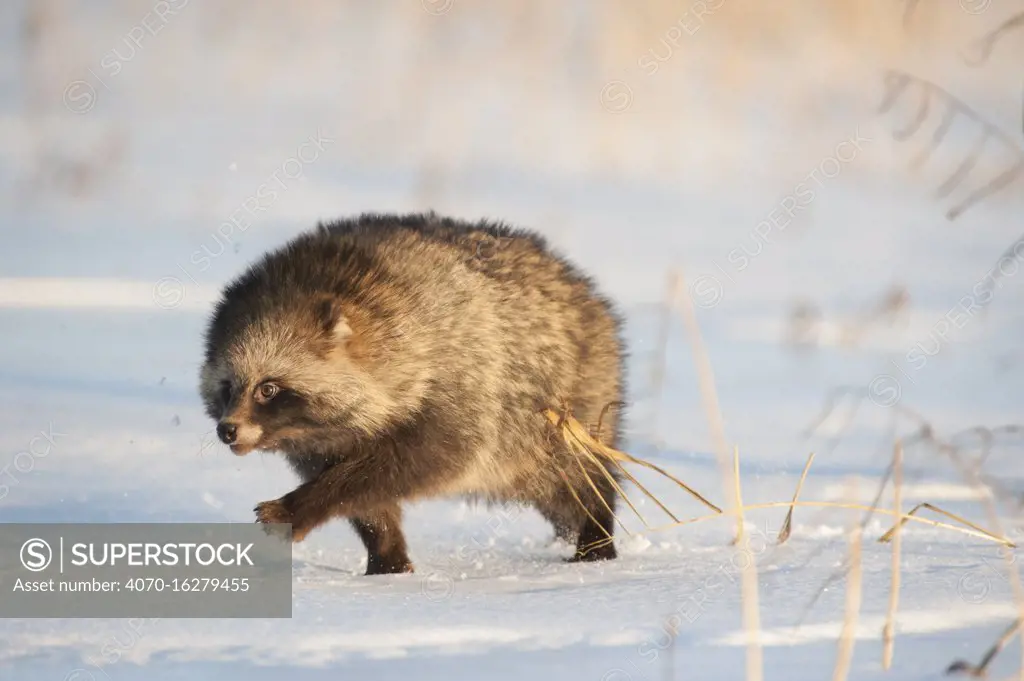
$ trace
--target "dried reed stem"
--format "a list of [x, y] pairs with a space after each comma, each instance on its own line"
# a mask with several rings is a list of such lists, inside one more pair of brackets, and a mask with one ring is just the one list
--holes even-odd
[[733, 452], [733, 477], [735, 506], [734, 511], [737, 517], [737, 534], [734, 540], [734, 545], [740, 545], [741, 541], [745, 538], [745, 520], [743, 512], [743, 508], [742, 493], [740, 475], [740, 463], [738, 447], [734, 445]]
[[[674, 522], [680, 522], [678, 518], [651, 492], [617, 460], [613, 460], [613, 462], [626, 478], [640, 489], [647, 497], [652, 499], [668, 516], [672, 518]], [[650, 526], [645, 523], [645, 526]]]
[[[704, 405], [712, 436], [716, 447], [723, 485], [727, 496], [732, 488], [732, 511], [736, 517], [736, 537], [734, 543], [742, 549], [745, 532], [739, 473], [739, 459], [738, 448], [734, 449], [733, 466], [734, 483], [731, 487], [727, 482], [729, 477], [728, 447], [711, 364], [696, 318], [693, 302], [690, 296], [684, 294], [680, 298], [680, 309], [690, 341]], [[763, 677], [763, 652], [760, 641], [760, 618], [757, 567], [755, 561], [751, 558], [741, 571], [741, 596], [744, 626], [747, 636], [746, 681], [761, 681]], [[685, 275], [680, 270], [678, 277], [684, 291], [687, 291]]]
[[[837, 659], [833, 675], [833, 681], [846, 681], [852, 660], [856, 636], [856, 628], [861, 604], [862, 582], [862, 563], [861, 559], [862, 537], [862, 530], [859, 523], [852, 523], [849, 548], [850, 552], [850, 569], [848, 574], [846, 590], [846, 605], [843, 624], [838, 645]], [[851, 483], [851, 497], [856, 499], [855, 483]]]
[[961, 660], [953, 662], [947, 670], [947, 674], [956, 673], [965, 673], [976, 678], [984, 677], [988, 666], [995, 657], [1012, 638], [1016, 634], [1020, 631], [1022, 623], [1021, 618], [1012, 622], [985, 654], [977, 665]]
[[[573, 456], [584, 477], [597, 497], [605, 508], [622, 527], [628, 536], [630, 533], [628, 529], [615, 513], [613, 508], [609, 504], [590, 476], [583, 463], [578, 456]], [[632, 510], [643, 520], [636, 508], [630, 503]], [[619, 494], [624, 496], [623, 492], [613, 480]], [[607, 470], [598, 463], [598, 467], [607, 475]], [[577, 495], [576, 499], [580, 504], [582, 502]]]
[[[585, 451], [592, 455], [620, 463], [632, 463], [651, 469], [670, 480], [686, 491], [692, 496], [717, 514], [721, 514], [722, 510], [684, 482], [677, 478], [660, 467], [644, 460], [612, 448], [593, 438], [582, 424], [569, 413], [560, 414], [551, 408], [547, 408], [543, 412], [547, 419], [558, 429], [572, 451]], [[661, 508], [666, 507], [650, 493], [646, 492]]]
[[[679, 299], [679, 307], [691, 345], [702, 398], [717, 456], [723, 483], [728, 497], [730, 492], [735, 493], [735, 485], [730, 486], [726, 482], [730, 477], [730, 466], [728, 448], [714, 377], [709, 358], [697, 321], [691, 297], [683, 294]], [[742, 538], [744, 530], [742, 522], [737, 514], [737, 542]], [[685, 290], [685, 276], [681, 271], [675, 275]], [[733, 513], [737, 513], [739, 501], [733, 498]]]
[[791, 503], [778, 537], [777, 543], [782, 544], [788, 539], [791, 534], [793, 513], [801, 490], [815, 456], [812, 451], [808, 458], [800, 478]]
[[[578, 437], [573, 433], [571, 427], [567, 431], [569, 435], [567, 440], [573, 453], [580, 452], [595, 464], [617, 492], [641, 521], [646, 528], [650, 526], [614, 477], [587, 445], [580, 441]], [[614, 512], [603, 498], [580, 460], [576, 457], [582, 472], [590, 485], [601, 498], [602, 502], [612, 515], [615, 516]], [[572, 416], [567, 413], [562, 418], [563, 424]], [[642, 491], [654, 498], [643, 486], [639, 485]], [[577, 422], [581, 431], [583, 426]], [[669, 514], [675, 520], [675, 515]], [[632, 477], [627, 471], [627, 476]], [[655, 498], [658, 504], [662, 504]]]
[[[924, 509], [929, 510], [954, 520], [983, 534], [994, 540], [1004, 543], [1011, 547], [1016, 546], [1007, 539], [1004, 539], [957, 515], [944, 510], [928, 502], [923, 502], [918, 504], [899, 521], [898, 526], [902, 526], [912, 517], [916, 516], [918, 511]], [[892, 539], [898, 527], [894, 526], [877, 540], [882, 543], [887, 543]]]
[[[1015, 603], [1018, 609], [1017, 628], [1024, 619], [1024, 587], [1012, 552], [1003, 552], [1003, 558], [1006, 563]], [[928, 432], [928, 438], [937, 445], [941, 452], [945, 453], [965, 477], [973, 484], [977, 486], [984, 486], [976, 469], [964, 465], [957, 453], [956, 448], [934, 437], [934, 430], [929, 427]], [[991, 495], [986, 495], [982, 501], [990, 522], [998, 533], [1004, 534], [1002, 528], [997, 507]], [[1017, 674], [1020, 681], [1024, 681], [1024, 644], [1020, 648], [1021, 659]], [[1015, 547], [1013, 543], [1007, 542], [1008, 547]]]
[[661, 447], [660, 428], [660, 418], [667, 361], [667, 352], [671, 325], [672, 313], [675, 308], [675, 301], [679, 296], [681, 286], [678, 278], [672, 273], [668, 279], [668, 283], [657, 341], [656, 353], [652, 365], [652, 373], [651, 377], [653, 397], [652, 437], [657, 447]]
[[[571, 494], [587, 515], [590, 520], [603, 531], [606, 536], [606, 541], [609, 542], [613, 540], [611, 536], [603, 526], [593, 515], [587, 506], [582, 500], [568, 479], [564, 472], [560, 471], [562, 479], [566, 484]], [[628, 530], [623, 526], [624, 531], [628, 534]]]
[[[891, 583], [886, 622], [883, 631], [883, 669], [887, 670], [891, 668], [894, 650], [894, 624], [899, 600], [900, 578], [900, 562], [903, 520], [894, 527], [892, 547]], [[894, 448], [893, 461], [894, 508], [897, 517], [902, 515], [902, 468], [903, 450], [901, 441], [897, 441]]]
[[[950, 530], [974, 537], [996, 542], [1008, 547], [1015, 547], [1014, 543], [1007, 538], [985, 531], [977, 532], [969, 528], [957, 526], [923, 517], [903, 514], [901, 518], [917, 523]], [[897, 516], [893, 510], [869, 505], [840, 502], [810, 501], [798, 501], [794, 506], [801, 507], [836, 508], [865, 511], [891, 516]], [[682, 522], [653, 527], [649, 531], [656, 532], [709, 520], [721, 518], [723, 514], [710, 514], [704, 516], [694, 517]], [[789, 507], [793, 502], [768, 502], [744, 506], [744, 512], [763, 509]]]

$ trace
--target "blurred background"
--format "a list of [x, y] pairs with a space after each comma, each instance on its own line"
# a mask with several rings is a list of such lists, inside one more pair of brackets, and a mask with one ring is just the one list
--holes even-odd
[[[1024, 148], [1024, 4], [1015, 0], [758, 0], [502, 2], [455, 0], [244, 2], [237, 0], [21, 0], [0, 5], [0, 466], [8, 464], [2, 520], [248, 519], [249, 495], [279, 493], [284, 466], [272, 457], [244, 467], [214, 443], [196, 395], [204, 317], [223, 284], [263, 253], [319, 221], [364, 212], [434, 211], [467, 219], [492, 218], [535, 229], [592, 275], [626, 315], [630, 352], [630, 447], [667, 456], [686, 470], [713, 470], [713, 444], [680, 311], [692, 303], [714, 368], [728, 442], [738, 446], [755, 496], [760, 476], [799, 471], [810, 448], [818, 448], [821, 474], [874, 476], [885, 468], [901, 409], [914, 409], [943, 432], [1014, 423], [1022, 407]], [[15, 459], [39, 429], [68, 433], [52, 455]], [[1017, 488], [1016, 443], [986, 459], [1012, 490]], [[912, 475], [958, 478], [924, 451], [907, 453]], [[845, 401], [813, 437], [806, 433], [837, 388]]]
[[[38, 0], [3, 5], [0, 188], [4, 195], [1, 303], [7, 308], [11, 379], [32, 387], [73, 377], [131, 389], [166, 378], [162, 393], [193, 391], [200, 315], [221, 284], [266, 249], [323, 219], [366, 211], [434, 211], [472, 219], [486, 216], [537, 229], [594, 275], [631, 318], [635, 364], [633, 429], [660, 421], [658, 437], [686, 447], [700, 446], [701, 422], [687, 351], [659, 331], [670, 269], [684, 267], [712, 344], [722, 395], [743, 451], [753, 457], [783, 442], [797, 414], [762, 419], [755, 408], [784, 388], [794, 411], [804, 412], [832, 384], [868, 385], [893, 357], [900, 362], [993, 267], [1018, 236], [1022, 181], [1016, 177], [950, 221], [945, 216], [1019, 161], [1023, 142], [1020, 3], [978, 0], [760, 3], [753, 0], [707, 0], [696, 2], [478, 3], [465, 0], [411, 1], [373, 5], [333, 0], [281, 4]], [[933, 404], [971, 421], [970, 409], [1005, 410], [1020, 354], [1009, 340], [1020, 319], [1020, 287], [1007, 282], [980, 312], [951, 330], [940, 359], [898, 386], [925, 402], [957, 395], [956, 406]], [[74, 307], [66, 333], [52, 333], [36, 310]], [[798, 359], [774, 351], [793, 332], [817, 351]], [[131, 325], [118, 344], [93, 343], [92, 329]], [[665, 420], [655, 416], [653, 394], [669, 394]], [[946, 92], [886, 75], [887, 69], [905, 72]], [[898, 319], [872, 312], [895, 300], [904, 314]], [[661, 386], [649, 384], [660, 363], [667, 365]]]

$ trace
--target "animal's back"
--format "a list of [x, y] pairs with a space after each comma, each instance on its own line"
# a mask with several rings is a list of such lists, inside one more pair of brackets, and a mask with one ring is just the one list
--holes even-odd
[[[534, 233], [488, 222], [468, 223], [428, 214], [402, 217], [365, 215], [356, 220], [337, 223], [324, 228], [329, 234], [371, 238], [378, 243], [382, 253], [413, 278], [424, 277], [424, 285], [439, 297], [451, 297], [458, 329], [467, 336], [464, 343], [453, 343], [453, 350], [476, 355], [477, 365], [498, 370], [502, 378], [495, 407], [518, 411], [519, 406], [534, 411], [543, 406], [559, 407], [566, 401], [581, 422], [595, 425], [603, 410], [606, 414], [602, 425], [603, 440], [615, 447], [619, 433], [619, 409], [604, 409], [611, 403], [621, 401], [624, 390], [621, 324], [610, 303], [598, 293], [592, 281], [550, 250], [544, 239]], [[486, 305], [489, 314], [458, 317], [459, 299]], [[471, 337], [479, 344], [475, 349], [467, 345]], [[482, 354], [490, 355], [491, 363], [478, 356]]]

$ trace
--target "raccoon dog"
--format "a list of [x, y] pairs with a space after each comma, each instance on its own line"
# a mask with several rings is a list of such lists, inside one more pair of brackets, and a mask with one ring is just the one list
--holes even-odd
[[264, 257], [225, 289], [208, 325], [200, 391], [207, 412], [217, 423], [217, 435], [238, 456], [257, 449], [282, 451], [303, 483], [279, 499], [259, 503], [254, 510], [259, 523], [291, 523], [294, 542], [334, 517], [347, 518], [368, 549], [367, 575], [413, 571], [401, 527], [401, 504], [419, 499], [455, 495], [492, 503], [531, 504], [551, 522], [560, 536], [576, 541], [576, 562], [616, 558], [612, 537], [616, 490], [596, 464], [587, 464], [589, 481], [541, 410], [568, 405], [574, 416], [606, 444], [617, 447], [620, 429], [619, 403], [623, 392], [621, 326], [610, 305], [578, 270], [551, 252], [539, 235], [498, 224], [464, 222], [431, 215], [369, 215], [322, 225]]

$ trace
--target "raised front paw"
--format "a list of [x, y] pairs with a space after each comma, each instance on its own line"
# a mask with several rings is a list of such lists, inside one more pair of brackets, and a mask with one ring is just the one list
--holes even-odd
[[288, 495], [277, 500], [261, 502], [254, 509], [258, 522], [265, 525], [268, 533], [274, 535], [286, 538], [287, 532], [283, 525], [291, 525], [291, 540], [296, 543], [301, 542], [312, 528], [311, 524], [303, 521], [300, 515], [296, 513]]
[[271, 501], [266, 501], [258, 503], [254, 509], [258, 522], [265, 524], [273, 524], [277, 523], [288, 524], [292, 523], [292, 513], [286, 506], [283, 498]]

